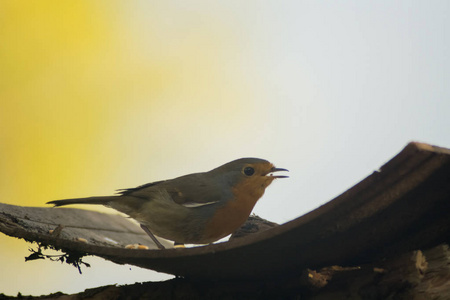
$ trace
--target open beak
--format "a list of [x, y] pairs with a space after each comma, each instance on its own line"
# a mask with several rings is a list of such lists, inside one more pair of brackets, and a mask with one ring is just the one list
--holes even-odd
[[274, 172], [282, 171], [289, 172], [287, 169], [281, 168], [277, 168], [273, 167], [266, 175], [276, 178], [287, 178], [290, 176], [284, 175], [273, 175]]

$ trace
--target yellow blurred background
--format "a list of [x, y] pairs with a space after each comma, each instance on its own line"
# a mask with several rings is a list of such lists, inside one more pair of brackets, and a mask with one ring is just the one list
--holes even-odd
[[[223, 61], [224, 54], [237, 39], [218, 16], [198, 11], [186, 12], [183, 6], [173, 7], [169, 4], [126, 3], [119, 1], [98, 2], [84, 1], [1, 1], [0, 6], [0, 150], [0, 202], [28, 206], [43, 206], [49, 200], [71, 197], [112, 194], [115, 189], [137, 186], [144, 183], [210, 169], [236, 157], [233, 152], [239, 153], [240, 136], [234, 136], [242, 118], [247, 121], [248, 112], [255, 108], [246, 98], [249, 92]], [[22, 262], [28, 254], [26, 243], [0, 234], [2, 275], [0, 281], [0, 293], [14, 294], [18, 292], [38, 294], [58, 291], [73, 292], [108, 283], [170, 278], [135, 268], [122, 279], [107, 279], [111, 274], [130, 267], [121, 267], [98, 260], [81, 277], [73, 268], [48, 262]], [[222, 150], [231, 159], [219, 157]], [[230, 137], [235, 143], [225, 146]], [[256, 128], [254, 124], [248, 124], [247, 129]], [[41, 278], [35, 274], [48, 274]]]
[[[161, 29], [162, 18], [157, 18], [158, 10], [164, 9], [155, 5], [145, 10], [145, 20], [140, 23], [126, 14], [143, 12], [130, 12], [132, 5], [119, 2], [101, 6], [87, 1], [49, 1], [35, 2], [5, 1], [2, 5], [0, 62], [2, 66], [0, 75], [1, 87], [0, 93], [1, 105], [0, 117], [2, 149], [0, 181], [2, 199], [9, 203], [19, 201], [23, 205], [40, 205], [49, 199], [82, 195], [78, 184], [93, 192], [106, 185], [103, 192], [112, 192], [108, 183], [114, 177], [124, 185], [122, 171], [130, 172], [143, 164], [149, 166], [176, 153], [184, 161], [187, 154], [211, 147], [214, 143], [205, 144], [194, 141], [194, 137], [208, 141], [211, 135], [218, 137], [240, 123], [223, 122], [241, 116], [250, 107], [238, 85], [224, 86], [222, 81], [227, 74], [220, 64], [222, 45], [234, 42], [224, 27], [221, 37], [200, 24], [192, 24], [180, 32], [178, 23], [169, 27], [168, 32]], [[183, 16], [175, 12], [172, 17], [182, 24]], [[146, 161], [136, 162], [135, 158], [145, 153]], [[162, 169], [156, 168], [144, 171], [151, 177], [151, 172]], [[130, 177], [130, 184], [138, 184]]]

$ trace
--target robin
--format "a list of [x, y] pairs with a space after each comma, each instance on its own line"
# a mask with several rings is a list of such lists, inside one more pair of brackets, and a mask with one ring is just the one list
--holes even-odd
[[239, 228], [248, 218], [255, 204], [275, 178], [285, 178], [289, 176], [273, 175], [274, 172], [289, 170], [277, 168], [271, 163], [265, 160], [256, 158], [241, 158], [225, 164], [208, 172], [191, 174], [168, 180], [159, 181], [142, 185], [135, 188], [123, 189], [118, 190], [118, 195], [58, 200], [47, 202], [56, 206], [75, 204], [95, 204], [107, 206], [126, 214], [140, 223], [141, 228], [145, 231], [160, 249], [165, 249], [154, 235], [174, 241], [176, 246], [186, 244], [208, 244], [227, 236]]

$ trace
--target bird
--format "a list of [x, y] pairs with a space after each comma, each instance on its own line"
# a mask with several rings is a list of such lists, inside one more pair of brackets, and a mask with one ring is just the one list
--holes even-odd
[[233, 233], [246, 221], [257, 202], [274, 179], [289, 177], [285, 175], [273, 175], [276, 172], [289, 170], [282, 168], [277, 168], [271, 163], [264, 159], [248, 157], [235, 160], [218, 167], [207, 172], [195, 173], [186, 175], [172, 179], [153, 182], [131, 188], [117, 190], [116, 195], [66, 199], [50, 201], [46, 204], [52, 204], [56, 207], [74, 204], [94, 204], [107, 206], [123, 213], [136, 220], [155, 243], [159, 249], [166, 249], [155, 236], [173, 241], [176, 248], [185, 244], [210, 244]]

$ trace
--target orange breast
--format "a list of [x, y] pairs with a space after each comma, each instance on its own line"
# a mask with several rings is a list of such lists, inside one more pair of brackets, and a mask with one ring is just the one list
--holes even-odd
[[250, 180], [246, 180], [236, 185], [232, 190], [235, 199], [230, 200], [222, 207], [217, 210], [211, 220], [207, 223], [203, 237], [206, 243], [212, 242], [224, 237], [234, 232], [246, 221], [257, 201], [263, 194], [266, 186], [268, 185], [266, 180], [262, 181], [263, 178], [253, 178]]

